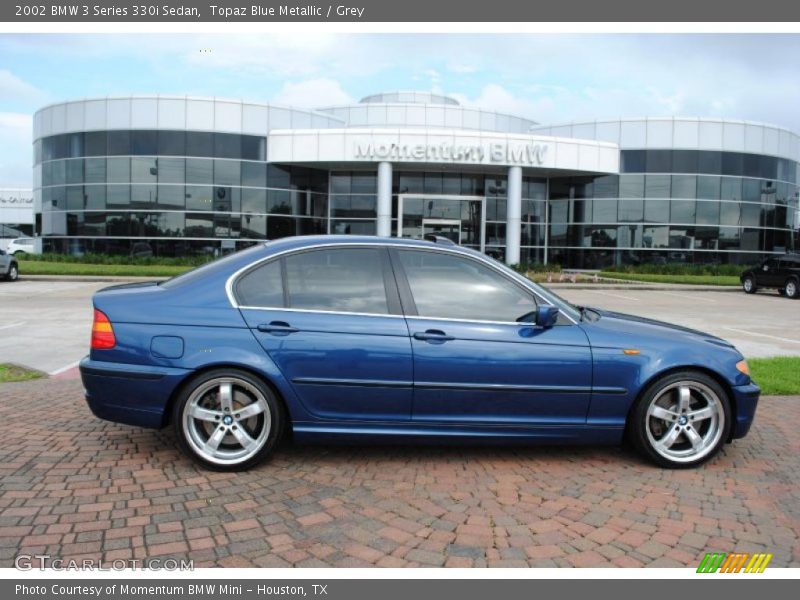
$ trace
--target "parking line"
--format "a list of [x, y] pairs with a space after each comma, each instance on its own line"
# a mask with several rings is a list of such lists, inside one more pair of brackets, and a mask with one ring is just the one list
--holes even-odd
[[71, 369], [79, 365], [80, 361], [76, 361], [74, 362], [69, 364], [65, 366], [54, 371], [48, 373], [48, 375], [53, 376], [58, 375]]
[[[657, 290], [659, 293], [668, 295], [680, 298], [685, 300], [689, 299], [693, 301], [696, 300], [700, 300], [712, 303], [716, 303], [718, 301], [702, 296], [693, 295], [685, 294], [681, 294], [672, 292]], [[693, 294], [697, 294], [694, 291]]]
[[724, 327], [724, 329], [750, 335], [760, 336], [790, 343], [795, 344], [800, 344], [800, 341], [796, 339], [792, 339], [761, 333], [736, 328], [732, 327]]
[[608, 292], [603, 291], [595, 290], [595, 293], [612, 297], [623, 299], [636, 301], [640, 301], [640, 299], [633, 297], [619, 294], [615, 294]]
[[16, 322], [6, 325], [0, 326], [0, 330], [7, 329], [23, 325], [27, 322], [25, 321], [19, 321], [21, 322]]

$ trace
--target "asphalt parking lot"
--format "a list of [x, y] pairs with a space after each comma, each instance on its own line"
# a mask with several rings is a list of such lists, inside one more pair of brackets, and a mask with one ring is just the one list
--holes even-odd
[[618, 287], [613, 289], [573, 289], [567, 286], [553, 291], [575, 304], [592, 306], [651, 318], [692, 328], [710, 333], [734, 343], [745, 357], [766, 357], [784, 355], [800, 355], [800, 302], [779, 296], [775, 291], [767, 291], [749, 295], [738, 289], [721, 291], [696, 291], [680, 286], [652, 289]]
[[[748, 358], [781, 355], [800, 355], [800, 304], [769, 292], [750, 296], [738, 291], [698, 291], [675, 288], [642, 289], [635, 286], [621, 286], [571, 287], [566, 283], [554, 291], [573, 302], [650, 317], [706, 331], [732, 341]], [[108, 282], [23, 280], [12, 284], [0, 282], [0, 363], [11, 362], [53, 374], [74, 367], [87, 352], [92, 315], [91, 296], [97, 290], [112, 284]]]
[[153, 431], [105, 423], [93, 417], [83, 402], [79, 381], [54, 379], [0, 385], [0, 421], [7, 424], [0, 452], [0, 567], [10, 567], [18, 554], [45, 554], [67, 560], [176, 558], [194, 561], [195, 566], [321, 567], [416, 566], [430, 567], [629, 566], [696, 567], [706, 552], [773, 552], [771, 567], [800, 566], [800, 404], [795, 397], [763, 397], [751, 435], [728, 446], [716, 460], [696, 470], [661, 470], [620, 448], [474, 447], [279, 447], [272, 460], [242, 475], [202, 471], [177, 451], [171, 430]]

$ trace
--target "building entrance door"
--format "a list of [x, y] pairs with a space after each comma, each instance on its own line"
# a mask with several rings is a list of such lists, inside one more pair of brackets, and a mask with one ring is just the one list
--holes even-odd
[[398, 223], [396, 236], [421, 239], [428, 234], [440, 235], [448, 238], [457, 244], [473, 248], [481, 251], [485, 251], [485, 219], [486, 215], [485, 198], [480, 196], [399, 194], [397, 208]]
[[434, 235], [446, 237], [457, 244], [461, 244], [461, 221], [456, 219], [423, 219], [422, 226], [423, 237], [427, 235]]

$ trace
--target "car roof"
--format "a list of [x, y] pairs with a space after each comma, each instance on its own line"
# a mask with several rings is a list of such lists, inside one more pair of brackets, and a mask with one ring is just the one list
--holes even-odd
[[429, 249], [445, 250], [465, 254], [476, 254], [474, 250], [455, 245], [439, 243], [429, 241], [406, 238], [371, 236], [343, 235], [315, 235], [311, 236], [298, 236], [279, 239], [267, 242], [263, 245], [269, 254], [290, 250], [307, 248], [319, 246], [354, 245], [364, 244], [375, 245], [414, 247]]

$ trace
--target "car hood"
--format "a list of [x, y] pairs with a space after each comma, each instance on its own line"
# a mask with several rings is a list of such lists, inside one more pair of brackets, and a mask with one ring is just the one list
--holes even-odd
[[680, 341], [689, 342], [693, 341], [710, 343], [720, 347], [736, 349], [731, 343], [714, 335], [701, 331], [653, 319], [601, 309], [591, 308], [591, 310], [599, 314], [600, 318], [590, 322], [586, 330], [592, 344], [600, 341], [607, 342], [609, 334], [617, 337], [619, 342], [628, 341], [632, 339], [645, 341], [650, 340], [656, 343], [660, 340], [673, 342]]

